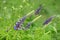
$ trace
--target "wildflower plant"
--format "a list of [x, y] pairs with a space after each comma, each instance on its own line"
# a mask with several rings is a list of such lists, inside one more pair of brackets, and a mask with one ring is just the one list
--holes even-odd
[[18, 21], [14, 27], [15, 30], [17, 30], [21, 29], [22, 26], [21, 26], [24, 22], [26, 18], [30, 15], [32, 15], [30, 14], [34, 12], [34, 10], [32, 10], [32, 11], [20, 19], [19, 22]]
[[35, 15], [36, 15], [40, 14], [38, 13], [41, 12], [42, 8], [42, 5], [40, 5], [35, 11]]
[[[34, 11], [33, 9], [32, 11], [20, 19], [19, 22], [18, 21], [14, 27], [15, 31], [16, 30], [22, 29], [21, 26], [25, 20], [28, 16], [31, 16]], [[34, 14], [38, 14], [39, 12], [40, 10], [41, 12], [41, 4], [40, 7], [36, 10]], [[30, 24], [34, 21], [30, 22], [29, 22], [27, 26], [27, 27], [31, 25]], [[35, 18], [34, 22], [36, 20]]]
[[[15, 30], [21, 30], [22, 29], [22, 25], [27, 17], [31, 15], [34, 11], [33, 9], [32, 11], [28, 13], [28, 14], [24, 16], [17, 22], [16, 21], [16, 25], [14, 27]], [[9, 27], [6, 31], [8, 32], [12, 27], [13, 26]]]
[[54, 18], [54, 16], [52, 16], [46, 20], [43, 24], [43, 25], [47, 25], [50, 21], [51, 23], [52, 18]]
[[41, 15], [37, 17], [30, 22], [26, 25], [25, 30], [30, 28], [30, 25], [40, 18], [42, 15]]
[[54, 17], [55, 19], [55, 16], [52, 16], [46, 20], [45, 21], [43, 24], [45, 26], [43, 28], [47, 27], [47, 24], [48, 26], [51, 22]]
[[[0, 40], [60, 40], [60, 14], [60, 10], [59, 12], [60, 5], [59, 7], [60, 3], [59, 5], [60, 1], [58, 0], [53, 1], [51, 0], [46, 0], [48, 1], [44, 0], [0, 0]], [[56, 18], [53, 20], [54, 17], [51, 17], [44, 21], [43, 21], [47, 16], [48, 15], [49, 17], [50, 13], [52, 16], [52, 14], [56, 15], [57, 17], [59, 18]], [[56, 26], [52, 25], [55, 23], [56, 23]], [[23, 17], [19, 18], [20, 16], [21, 14], [22, 16]], [[32, 30], [27, 30], [27, 29], [31, 29]], [[59, 15], [58, 17], [56, 14], [57, 14]], [[41, 14], [38, 13], [42, 12], [41, 13]], [[33, 15], [34, 17], [35, 18], [32, 17]], [[30, 19], [31, 16], [32, 19]], [[33, 25], [34, 26], [31, 25], [32, 23]], [[25, 15], [22, 14], [27, 14]], [[43, 11], [42, 9], [43, 7]], [[28, 22], [27, 20], [28, 18]], [[40, 5], [41, 4], [43, 5]], [[37, 10], [34, 10], [35, 9]], [[44, 26], [41, 26], [42, 25]]]

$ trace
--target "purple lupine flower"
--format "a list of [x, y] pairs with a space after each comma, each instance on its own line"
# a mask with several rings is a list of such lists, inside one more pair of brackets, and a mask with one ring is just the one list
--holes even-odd
[[55, 17], [53, 16], [49, 18], [42, 24], [44, 25], [48, 24], [52, 19], [53, 18]]
[[35, 15], [39, 14], [40, 10], [41, 12], [42, 6], [41, 4], [40, 7], [36, 10], [35, 11]]
[[26, 29], [27, 27], [28, 29], [31, 24], [31, 22], [30, 22], [26, 25]]
[[15, 26], [14, 27], [15, 30], [19, 30], [17, 29], [20, 28], [20, 22], [17, 22]]
[[24, 21], [26, 18], [26, 16], [25, 16], [19, 20], [19, 23], [18, 21], [14, 27], [15, 30], [21, 29], [21, 26]]
[[33, 23], [31, 22], [30, 22], [26, 25], [25, 30], [29, 28], [31, 27], [29, 26]]

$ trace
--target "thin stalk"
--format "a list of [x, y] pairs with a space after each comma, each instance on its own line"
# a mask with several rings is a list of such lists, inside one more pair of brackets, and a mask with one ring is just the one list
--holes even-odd
[[41, 15], [37, 17], [33, 20], [27, 24], [24, 30], [28, 29], [29, 27], [30, 29], [30, 25], [40, 18], [42, 15]]

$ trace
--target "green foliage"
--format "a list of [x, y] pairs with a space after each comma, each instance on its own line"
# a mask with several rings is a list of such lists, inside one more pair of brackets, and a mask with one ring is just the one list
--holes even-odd
[[[60, 13], [59, 9], [60, 11], [60, 0], [0, 0], [0, 40], [60, 40], [60, 14], [58, 13]], [[14, 28], [13, 28], [16, 22], [22, 17], [30, 12], [30, 11], [35, 10], [39, 7], [40, 4], [42, 4], [43, 8], [41, 12], [40, 11], [40, 15], [42, 15], [42, 17], [36, 21], [30, 26], [31, 28], [27, 30], [14, 30]], [[44, 30], [43, 27], [45, 26], [42, 25], [45, 20], [46, 19], [51, 16], [53, 15], [57, 15], [56, 16], [53, 20], [52, 22], [51, 20], [52, 23], [48, 25], [47, 26]], [[34, 16], [32, 16], [32, 17], [27, 19], [24, 24], [25, 27], [26, 23], [34, 19]], [[7, 28], [11, 28], [10, 27], [12, 28], [7, 32], [6, 33]]]

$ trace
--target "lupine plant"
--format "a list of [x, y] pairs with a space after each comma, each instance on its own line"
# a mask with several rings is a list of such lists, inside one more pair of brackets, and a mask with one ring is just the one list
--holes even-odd
[[[21, 26], [25, 20], [30, 14], [31, 17], [32, 12], [33, 14], [33, 11], [35, 15], [39, 14], [40, 10], [41, 12], [42, 6], [41, 4], [40, 7], [34, 12], [34, 10], [29, 13], [20, 19], [19, 22], [18, 21], [14, 27], [15, 30], [22, 29]], [[30, 26], [31, 22], [29, 22], [26, 27]]]
[[32, 11], [20, 19], [19, 22], [18, 21], [14, 27], [15, 30], [21, 29], [21, 26], [24, 22], [26, 18], [30, 15], [31, 15], [32, 12], [34, 12], [34, 10]]
[[35, 9], [35, 15], [36, 15], [40, 14], [38, 13], [41, 12], [42, 8], [42, 5], [40, 5], [37, 9], [36, 11]]
[[[22, 29], [22, 25], [27, 17], [33, 13], [34, 11], [33, 9], [32, 11], [28, 13], [28, 14], [24, 16], [18, 21], [14, 27], [15, 30], [21, 30]], [[11, 27], [6, 30], [8, 32], [11, 28]]]
[[30, 25], [41, 17], [41, 15], [37, 17], [26, 25], [25, 30], [30, 28]]
[[[60, 10], [59, 12], [60, 8], [60, 0], [0, 0], [0, 40], [60, 40]], [[53, 17], [54, 16], [51, 15], [57, 15]], [[51, 17], [48, 16], [53, 16]], [[30, 18], [31, 16], [31, 20]], [[48, 18], [48, 19], [46, 18], [49, 17]], [[46, 19], [48, 20], [44, 20]], [[33, 27], [32, 25], [33, 23]]]
[[50, 21], [51, 23], [51, 20], [56, 16], [52, 16], [46, 20], [43, 24], [43, 25], [47, 25]]
[[45, 21], [43, 24], [45, 27], [42, 28], [48, 27], [46, 26], [49, 25], [51, 22], [53, 18], [54, 20], [55, 16], [52, 16], [46, 20]]

